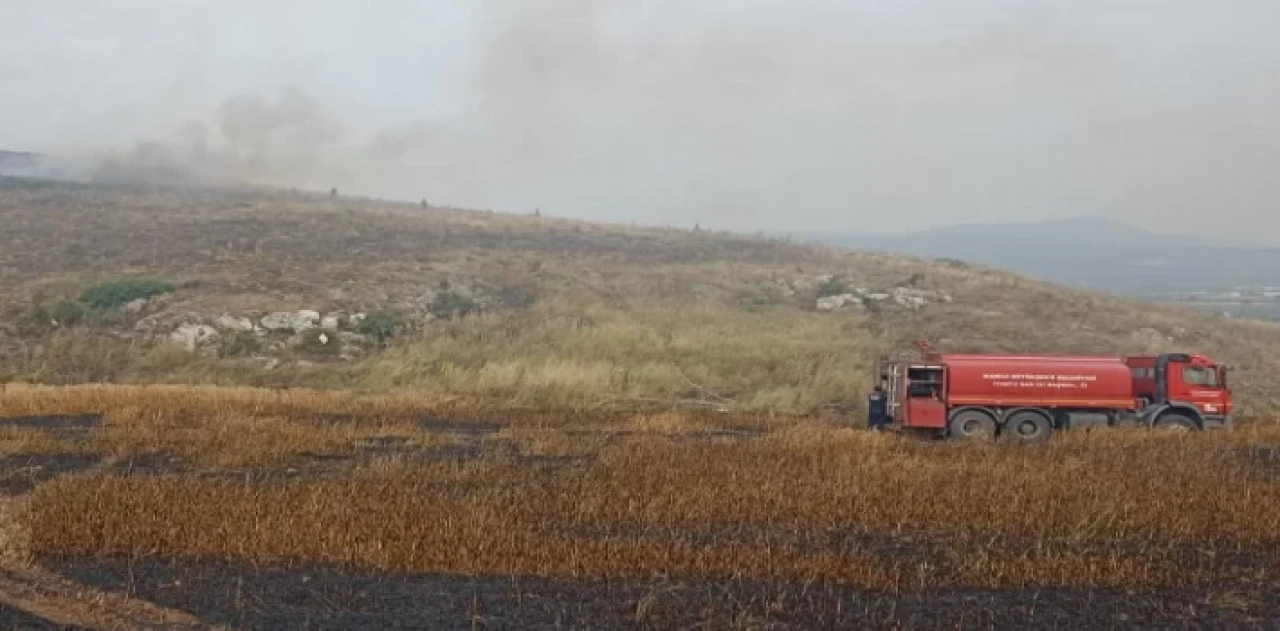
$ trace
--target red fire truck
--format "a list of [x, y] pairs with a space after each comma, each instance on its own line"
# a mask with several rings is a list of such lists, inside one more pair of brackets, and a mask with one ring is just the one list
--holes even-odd
[[876, 371], [886, 396], [890, 421], [901, 429], [963, 439], [1001, 437], [1020, 442], [1045, 441], [1053, 431], [1083, 426], [1137, 424], [1155, 427], [1196, 430], [1230, 425], [1233, 408], [1225, 367], [1202, 355], [1174, 353], [1148, 356], [1021, 355], [937, 353], [925, 342], [917, 342], [917, 353], [881, 357]]

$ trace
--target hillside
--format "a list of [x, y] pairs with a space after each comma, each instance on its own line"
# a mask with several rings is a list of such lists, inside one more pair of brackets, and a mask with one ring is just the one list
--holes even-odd
[[[6, 381], [167, 383], [339, 387], [375, 392], [404, 391], [493, 405], [555, 409], [684, 405], [805, 413], [856, 409], [868, 388], [870, 365], [876, 355], [923, 337], [946, 349], [1124, 353], [1178, 350], [1209, 352], [1239, 367], [1233, 381], [1246, 412], [1269, 413], [1280, 403], [1269, 380], [1280, 366], [1280, 326], [1233, 321], [1044, 284], [1010, 274], [963, 265], [699, 231], [592, 224], [557, 219], [291, 193], [129, 191], [28, 184], [0, 190], [0, 309], [0, 373]], [[828, 312], [815, 307], [820, 296], [859, 292], [865, 297]]]

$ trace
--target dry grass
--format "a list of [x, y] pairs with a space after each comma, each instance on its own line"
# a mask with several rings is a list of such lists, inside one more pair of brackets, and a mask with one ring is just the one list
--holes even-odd
[[[934, 444], [858, 431], [823, 422], [726, 415], [641, 414], [509, 417], [505, 426], [411, 424], [406, 420], [430, 407], [421, 401], [323, 393], [157, 388], [24, 388], [8, 391], [0, 416], [106, 410], [106, 421], [88, 443], [138, 451], [180, 453], [199, 462], [169, 473], [142, 475], [102, 470], [60, 477], [35, 489], [22, 514], [35, 554], [187, 557], [267, 563], [328, 562], [376, 570], [593, 578], [735, 578], [820, 582], [893, 590], [954, 586], [1145, 587], [1219, 583], [1240, 580], [1273, 582], [1280, 540], [1280, 471], [1265, 455], [1280, 447], [1280, 430], [1271, 425], [1184, 436], [1125, 429], [1065, 434], [1044, 446]], [[341, 475], [217, 476], [248, 465], [283, 472], [318, 452], [355, 456], [358, 465]], [[484, 429], [479, 457], [457, 461], [422, 456]], [[361, 442], [372, 436], [395, 436], [418, 443], [396, 454], [362, 452]], [[5, 452], [57, 451], [48, 444], [6, 435]], [[340, 424], [321, 422], [334, 409], [347, 415]], [[747, 424], [762, 433], [736, 431]]]
[[237, 469], [241, 468], [283, 466], [303, 456], [351, 456], [363, 441], [397, 439], [407, 447], [430, 448], [453, 445], [452, 438], [423, 431], [418, 421], [428, 408], [423, 400], [404, 397], [347, 397], [338, 393], [154, 386], [116, 388], [97, 386], [67, 388], [8, 386], [0, 400], [0, 417], [59, 417], [100, 416], [100, 428], [86, 439], [55, 437], [36, 429], [0, 428], [0, 449], [8, 453], [97, 455], [121, 462], [160, 454], [191, 466]]
[[[490, 443], [514, 445], [517, 451], [534, 455], [581, 455], [617, 435], [639, 430], [678, 433], [705, 431], [714, 427], [708, 419], [725, 416], [713, 413], [635, 413], [622, 411], [595, 413], [584, 426], [582, 417], [561, 412], [529, 410], [502, 406], [479, 406], [410, 394], [366, 395], [337, 391], [252, 389], [239, 387], [135, 386], [82, 385], [69, 387], [11, 384], [0, 390], [0, 418], [32, 420], [20, 426], [0, 426], [0, 454], [49, 455], [96, 455], [122, 461], [156, 455], [171, 457], [191, 466], [225, 468], [277, 467], [315, 457], [349, 457], [359, 454], [362, 443], [393, 442], [397, 451], [431, 450], [458, 446], [468, 437], [477, 441], [486, 433]], [[781, 415], [737, 414], [723, 420], [739, 428], [754, 429], [796, 421]], [[97, 429], [84, 435], [68, 436], [46, 430], [57, 427], [59, 419], [84, 419]], [[495, 423], [503, 425], [500, 431], [492, 431]]]

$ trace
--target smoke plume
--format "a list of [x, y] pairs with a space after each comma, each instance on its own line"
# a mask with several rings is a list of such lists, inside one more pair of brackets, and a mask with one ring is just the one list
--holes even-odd
[[824, 0], [667, 3], [650, 0], [442, 0], [430, 3], [390, 0], [370, 7], [323, 1], [130, 2], [131, 10], [78, 0], [16, 5], [0, 43], [0, 115], [22, 124], [0, 126], [0, 148], [49, 152], [113, 149], [91, 172], [98, 178], [180, 182], [250, 182], [327, 189], [519, 211], [533, 209], [599, 219], [793, 231], [902, 231], [946, 223], [1107, 216], [1158, 229], [1248, 235], [1280, 230], [1280, 216], [1270, 210], [1280, 185], [1267, 169], [1280, 157], [1280, 88], [1270, 79], [1280, 68], [1280, 48], [1270, 26], [1280, 21], [1280, 4], [1263, 0], [1194, 1], [1086, 0], [1070, 3]]

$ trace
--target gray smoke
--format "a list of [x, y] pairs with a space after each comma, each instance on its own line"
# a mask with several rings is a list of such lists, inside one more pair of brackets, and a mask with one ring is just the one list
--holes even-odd
[[290, 86], [273, 99], [260, 95], [239, 95], [225, 101], [218, 109], [212, 122], [191, 121], [164, 139], [141, 141], [129, 151], [104, 157], [91, 177], [98, 181], [153, 183], [173, 185], [247, 185], [251, 184], [319, 186], [345, 179], [341, 126], [317, 102], [298, 88]]
[[[1280, 5], [1266, 0], [1083, 0], [1066, 3], [833, 0], [657, 2], [653, 0], [442, 0], [430, 4], [395, 0], [368, 7], [335, 2], [132, 2], [133, 13], [80, 0], [22, 4], [0, 41], [0, 83], [7, 86], [0, 117], [28, 116], [33, 124], [0, 128], [0, 148], [45, 151], [123, 146], [98, 174], [132, 174], [174, 181], [257, 181], [514, 210], [538, 207], [558, 214], [744, 229], [896, 231], [954, 222], [1107, 215], [1157, 229], [1248, 235], [1280, 229], [1280, 216], [1270, 210], [1280, 186], [1268, 169], [1280, 156], [1280, 85], [1270, 79], [1280, 67], [1280, 45], [1272, 33]], [[102, 98], [66, 94], [64, 85], [97, 86]], [[142, 27], [146, 12], [172, 26], [157, 30]], [[10, 146], [6, 137], [39, 139], [39, 146]]]

